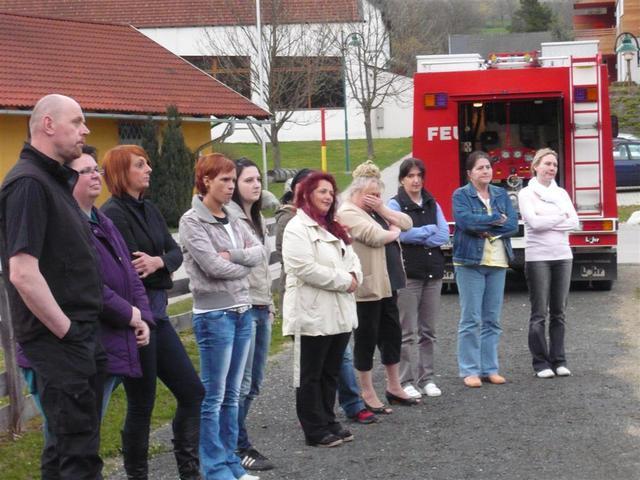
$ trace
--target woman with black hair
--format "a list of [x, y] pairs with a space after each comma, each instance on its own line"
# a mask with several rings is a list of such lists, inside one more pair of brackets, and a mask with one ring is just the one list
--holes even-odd
[[[441, 391], [435, 383], [434, 372], [434, 348], [436, 341], [436, 325], [440, 307], [440, 299], [445, 259], [440, 247], [449, 240], [449, 228], [439, 204], [424, 187], [425, 167], [422, 161], [416, 158], [407, 158], [400, 164], [398, 193], [388, 203], [389, 208], [406, 213], [413, 220], [413, 228], [399, 234], [407, 280], [406, 287], [398, 291], [398, 306], [400, 322], [402, 329], [402, 342], [400, 364], [400, 380], [405, 392], [412, 397], [419, 398], [423, 395], [434, 397], [441, 395]], [[417, 350], [417, 363], [414, 359], [414, 350]]]
[[236, 187], [233, 193], [232, 200], [227, 206], [229, 214], [245, 223], [262, 246], [262, 258], [258, 265], [252, 268], [248, 278], [250, 299], [252, 303], [249, 313], [252, 319], [252, 334], [249, 352], [240, 390], [238, 417], [238, 440], [237, 453], [241, 460], [242, 466], [247, 470], [259, 471], [273, 469], [273, 463], [253, 447], [249, 440], [245, 422], [252, 402], [259, 393], [268, 357], [274, 312], [271, 290], [272, 281], [269, 269], [269, 252], [266, 243], [267, 234], [261, 210], [262, 202], [262, 183], [261, 174], [256, 164], [250, 159], [243, 157], [236, 160]]

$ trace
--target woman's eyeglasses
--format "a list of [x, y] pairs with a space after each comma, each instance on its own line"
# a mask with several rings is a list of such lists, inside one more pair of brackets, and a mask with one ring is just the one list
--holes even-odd
[[97, 174], [101, 176], [104, 174], [104, 170], [99, 167], [95, 166], [97, 167], [86, 167], [76, 172], [80, 175], [86, 175]]

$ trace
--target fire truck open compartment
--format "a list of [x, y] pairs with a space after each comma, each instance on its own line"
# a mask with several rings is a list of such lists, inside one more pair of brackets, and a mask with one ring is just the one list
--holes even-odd
[[507, 182], [523, 181], [523, 187], [527, 184], [530, 177], [530, 164], [536, 150], [545, 146], [559, 153], [559, 170], [557, 180], [560, 185], [564, 186], [564, 168], [562, 102], [562, 98], [547, 98], [543, 99], [529, 99], [478, 101], [466, 101], [458, 103], [460, 142], [459, 162], [460, 166], [460, 184], [466, 183], [465, 161], [470, 151], [479, 150], [491, 152], [495, 183], [507, 187]]
[[[413, 155], [423, 161], [426, 167], [425, 186], [436, 198], [449, 222], [453, 222], [452, 193], [467, 181], [464, 163], [469, 153], [475, 150], [485, 150], [492, 159], [494, 183], [505, 188], [515, 207], [519, 190], [526, 186], [531, 176], [530, 165], [536, 150], [548, 147], [559, 153], [557, 183], [566, 189], [576, 208], [580, 222], [580, 229], [570, 233], [569, 241], [574, 255], [572, 282], [587, 282], [597, 288], [609, 289], [617, 276], [617, 209], [608, 88], [606, 68], [598, 54], [597, 41], [543, 43], [539, 52], [523, 55], [519, 53], [491, 55], [486, 61], [479, 54], [418, 56], [414, 85]], [[523, 223], [521, 219], [519, 232], [511, 238], [515, 258], [511, 265], [514, 269], [523, 269], [525, 244]], [[454, 281], [450, 244], [444, 248], [446, 260], [444, 281], [449, 284]]]

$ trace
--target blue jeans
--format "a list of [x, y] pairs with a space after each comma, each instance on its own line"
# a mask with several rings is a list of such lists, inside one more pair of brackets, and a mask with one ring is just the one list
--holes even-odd
[[486, 376], [498, 372], [498, 344], [501, 333], [500, 316], [503, 301], [506, 272], [505, 268], [478, 266], [455, 266], [455, 276], [458, 289], [461, 312], [461, 316], [458, 329], [458, 353], [459, 377], [465, 377], [473, 375]]
[[223, 310], [193, 315], [193, 328], [198, 344], [200, 353], [201, 379], [206, 391], [201, 412], [200, 443], [200, 459], [201, 469], [205, 480], [235, 480], [246, 473], [240, 463], [240, 459], [235, 453], [238, 435], [238, 407], [240, 388], [250, 347], [253, 323], [250, 310], [241, 314], [230, 310]]
[[252, 446], [249, 440], [245, 422], [247, 416], [252, 402], [259, 394], [267, 363], [271, 338], [271, 332], [272, 328], [268, 306], [264, 306], [264, 308], [253, 307], [249, 312], [252, 318], [252, 324], [253, 332], [248, 356], [240, 389], [240, 393], [238, 415], [238, 449], [247, 449]]
[[353, 355], [351, 346], [348, 343], [343, 355], [338, 378], [338, 399], [341, 407], [347, 417], [354, 417], [362, 410], [366, 408], [360, 394], [360, 389], [355, 374], [353, 363]]

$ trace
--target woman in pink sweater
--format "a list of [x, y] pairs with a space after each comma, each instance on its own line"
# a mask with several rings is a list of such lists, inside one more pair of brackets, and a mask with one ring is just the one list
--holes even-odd
[[[571, 279], [572, 263], [572, 253], [568, 239], [570, 231], [578, 229], [578, 218], [572, 202], [566, 191], [557, 185], [555, 179], [558, 169], [558, 154], [551, 149], [545, 148], [537, 151], [531, 166], [533, 177], [519, 193], [519, 208], [525, 227], [525, 272], [530, 293], [531, 311], [528, 339], [529, 346], [533, 359], [533, 367], [537, 378], [551, 378], [555, 376], [568, 376], [572, 373], [567, 367], [564, 345], [565, 323], [565, 313]], [[549, 315], [549, 345], [546, 340], [545, 323]]]

